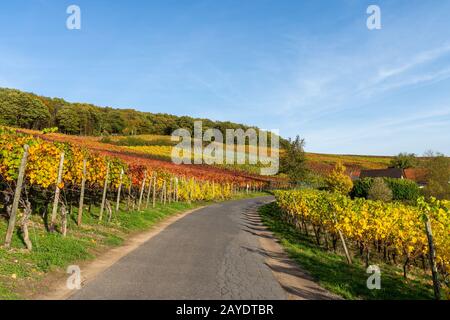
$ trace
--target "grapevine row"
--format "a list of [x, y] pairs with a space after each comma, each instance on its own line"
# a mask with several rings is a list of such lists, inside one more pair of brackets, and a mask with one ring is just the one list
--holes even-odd
[[411, 206], [400, 203], [388, 203], [357, 198], [353, 200], [341, 194], [306, 189], [291, 191], [275, 191], [277, 202], [284, 213], [287, 220], [307, 234], [311, 229], [319, 245], [322, 240], [324, 245], [336, 249], [336, 245], [342, 234], [349, 247], [353, 248], [364, 257], [368, 266], [371, 258], [377, 256], [389, 263], [402, 263], [405, 277], [407, 276], [408, 267], [413, 264], [423, 266], [430, 256], [429, 241], [424, 223], [429, 221], [433, 235], [436, 268], [444, 282], [448, 284], [450, 269], [450, 201], [440, 201], [432, 199], [426, 203], [423, 198], [418, 200], [417, 206]]
[[240, 184], [226, 181], [213, 181], [186, 176], [178, 176], [164, 170], [126, 162], [116, 157], [107, 156], [67, 142], [51, 142], [6, 128], [0, 127], [0, 193], [3, 205], [3, 213], [10, 217], [4, 246], [9, 247], [16, 225], [16, 219], [20, 218], [20, 226], [26, 246], [30, 251], [33, 245], [28, 236], [28, 221], [33, 212], [45, 216], [49, 232], [55, 232], [59, 223], [59, 231], [65, 236], [67, 232], [68, 219], [74, 207], [78, 208], [77, 224], [82, 225], [83, 211], [87, 204], [90, 212], [93, 206], [100, 206], [99, 220], [111, 221], [113, 214], [118, 212], [125, 199], [126, 211], [139, 211], [150, 206], [150, 202], [154, 208], [157, 201], [163, 204], [181, 201], [201, 201], [222, 200], [230, 198], [239, 191], [258, 191], [262, 186], [260, 182], [248, 181], [244, 190]]

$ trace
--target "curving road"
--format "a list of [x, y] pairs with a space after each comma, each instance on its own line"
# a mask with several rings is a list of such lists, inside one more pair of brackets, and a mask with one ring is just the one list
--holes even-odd
[[280, 285], [266, 261], [267, 256], [262, 253], [259, 231], [261, 227], [256, 212], [258, 207], [273, 200], [272, 196], [259, 198], [227, 202], [206, 207], [184, 217], [169, 226], [160, 233], [120, 260], [76, 293], [69, 299], [287, 299], [287, 291]]

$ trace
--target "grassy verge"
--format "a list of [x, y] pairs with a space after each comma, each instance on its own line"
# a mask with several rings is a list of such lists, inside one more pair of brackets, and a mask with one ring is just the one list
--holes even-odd
[[344, 257], [335, 253], [327, 251], [323, 248], [316, 245], [313, 239], [297, 231], [294, 227], [280, 219], [280, 210], [274, 202], [261, 208], [260, 213], [263, 221], [276, 236], [290, 257], [306, 270], [325, 288], [347, 299], [362, 299], [366, 300], [379, 299], [393, 300], [414, 299], [434, 299], [429, 277], [418, 270], [412, 273], [409, 279], [405, 280], [402, 276], [402, 269], [378, 261], [374, 263], [381, 268], [381, 290], [369, 290], [366, 284], [367, 278], [371, 275], [366, 273], [366, 268], [361, 260], [355, 257], [353, 265], [348, 265]]
[[[121, 245], [127, 238], [136, 233], [149, 229], [159, 222], [170, 216], [205, 205], [210, 203], [202, 202], [189, 204], [180, 202], [169, 204], [165, 206], [160, 205], [141, 212], [120, 212], [114, 216], [111, 222], [99, 222], [98, 218], [99, 208], [93, 208], [91, 213], [84, 211], [83, 216], [83, 225], [79, 228], [76, 223], [76, 209], [68, 220], [68, 237], [63, 237], [58, 233], [51, 234], [47, 232], [40, 216], [33, 216], [29, 225], [31, 240], [33, 244], [33, 249], [30, 253], [26, 249], [19, 231], [15, 233], [10, 251], [0, 247], [0, 300], [11, 299], [23, 299], [42, 290], [40, 283], [51, 271], [63, 271], [69, 265], [92, 259], [110, 248]], [[237, 194], [234, 199], [248, 198], [266, 195], [265, 193], [254, 193], [250, 194]], [[0, 218], [0, 236], [2, 237], [6, 234], [7, 220]]]

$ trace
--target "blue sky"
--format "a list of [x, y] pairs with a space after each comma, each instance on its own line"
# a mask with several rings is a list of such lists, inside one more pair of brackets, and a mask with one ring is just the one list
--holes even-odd
[[[283, 137], [300, 135], [306, 139], [308, 151], [331, 153], [389, 155], [404, 151], [420, 154], [430, 149], [450, 154], [450, 0], [441, 1], [283, 0], [157, 0], [100, 1], [14, 0], [0, 5], [0, 86], [16, 88], [48, 96], [62, 97], [70, 101], [91, 102], [99, 105], [227, 120], [256, 125], [266, 129], [279, 129]], [[366, 10], [369, 4], [379, 4], [382, 15], [382, 30], [369, 31], [366, 27]], [[82, 30], [66, 30], [66, 8], [73, 3], [82, 9]]]

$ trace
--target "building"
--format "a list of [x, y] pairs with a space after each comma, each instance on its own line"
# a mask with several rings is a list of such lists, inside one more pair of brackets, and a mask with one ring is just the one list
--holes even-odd
[[426, 169], [420, 168], [411, 168], [407, 169], [395, 168], [389, 168], [385, 169], [365, 170], [361, 170], [359, 177], [360, 179], [369, 178], [377, 178], [375, 177], [387, 178], [406, 179], [414, 181], [421, 187], [425, 186], [427, 182], [427, 173]]
[[390, 178], [405, 179], [405, 177], [404, 170], [399, 168], [389, 168], [385, 169], [365, 170], [361, 170], [360, 177], [360, 179], [369, 178], [374, 178], [378, 177], [385, 178]]

